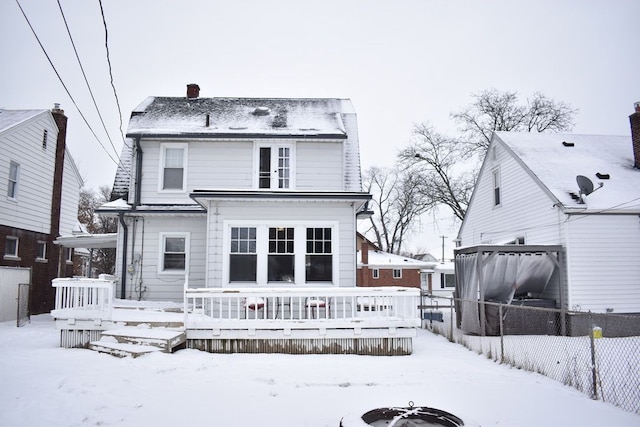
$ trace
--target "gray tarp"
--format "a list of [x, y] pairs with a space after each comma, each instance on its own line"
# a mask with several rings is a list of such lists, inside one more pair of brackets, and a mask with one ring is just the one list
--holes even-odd
[[492, 301], [510, 304], [515, 294], [530, 294], [539, 295], [544, 291], [556, 266], [547, 253], [482, 252], [483, 266], [479, 278], [477, 263], [478, 253], [462, 254], [457, 254], [455, 259], [456, 277], [456, 287], [459, 298], [473, 302], [461, 302], [459, 307], [461, 327], [464, 331], [472, 333], [481, 333], [477, 300]]

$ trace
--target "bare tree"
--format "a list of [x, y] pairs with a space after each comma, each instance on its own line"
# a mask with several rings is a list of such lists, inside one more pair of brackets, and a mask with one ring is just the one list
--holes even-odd
[[[96, 215], [95, 210], [103, 204], [110, 200], [111, 189], [107, 186], [103, 186], [99, 188], [97, 193], [90, 189], [82, 189], [80, 193], [80, 197], [78, 209], [78, 220], [90, 234], [98, 234], [113, 233], [117, 231], [117, 219], [113, 218], [107, 218]], [[102, 273], [113, 274], [115, 270], [115, 249], [111, 248], [97, 248], [92, 251], [93, 257], [92, 263], [96, 270]]]
[[440, 204], [448, 206], [456, 217], [460, 220], [464, 217], [473, 188], [476, 176], [474, 159], [464, 145], [455, 139], [444, 136], [434, 131], [432, 127], [424, 123], [415, 126], [413, 130], [413, 137], [411, 145], [400, 152], [399, 157], [400, 162], [412, 176], [419, 177], [421, 185], [416, 188], [422, 192], [424, 197], [436, 204]]
[[573, 118], [577, 111], [564, 102], [555, 101], [537, 92], [523, 104], [519, 104], [517, 92], [500, 92], [495, 89], [489, 89], [473, 95], [474, 101], [460, 112], [452, 113], [451, 116], [458, 124], [463, 137], [469, 145], [468, 149], [479, 152], [480, 156], [485, 153], [490, 143], [494, 131], [552, 132], [567, 131], [573, 127]]
[[370, 219], [371, 226], [369, 230], [375, 235], [376, 244], [383, 250], [390, 253], [400, 253], [405, 239], [420, 215], [432, 207], [433, 203], [425, 191], [421, 189], [421, 177], [398, 169], [383, 169], [374, 167], [367, 171], [364, 178], [366, 190], [372, 194], [373, 207], [375, 214]]
[[520, 104], [516, 92], [500, 92], [492, 88], [473, 95], [474, 101], [460, 112], [450, 115], [457, 122], [462, 133], [459, 138], [450, 138], [437, 133], [427, 124], [416, 125], [413, 130], [413, 138], [409, 147], [400, 152], [399, 161], [404, 168], [421, 177], [423, 195], [438, 204], [448, 206], [459, 221], [463, 219], [472, 194], [480, 164], [489, 146], [494, 131], [549, 132], [569, 131], [573, 125], [573, 118], [577, 111], [566, 103], [554, 101], [539, 93], [535, 93], [525, 104]]

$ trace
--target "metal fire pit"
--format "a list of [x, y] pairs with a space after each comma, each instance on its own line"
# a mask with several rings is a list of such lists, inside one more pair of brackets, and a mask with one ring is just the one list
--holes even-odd
[[389, 427], [427, 427], [431, 426], [440, 427], [457, 427], [466, 425], [462, 419], [450, 413], [435, 408], [415, 406], [413, 402], [409, 402], [409, 407], [391, 407], [374, 409], [362, 415], [358, 421], [351, 423], [343, 419], [340, 423], [340, 427], [362, 426]]

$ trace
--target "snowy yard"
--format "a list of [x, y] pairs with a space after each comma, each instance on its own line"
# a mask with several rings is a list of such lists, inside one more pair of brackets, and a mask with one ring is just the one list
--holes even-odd
[[211, 354], [193, 350], [182, 350], [174, 354], [155, 353], [135, 359], [120, 359], [86, 350], [58, 348], [58, 334], [49, 315], [39, 315], [23, 328], [16, 328], [14, 322], [0, 323], [0, 426], [173, 426], [196, 425], [229, 426], [337, 426], [343, 417], [353, 425], [358, 415], [378, 407], [407, 406], [409, 401], [451, 412], [473, 425], [492, 426], [639, 426], [640, 417], [603, 402], [592, 400], [581, 392], [540, 375], [499, 365], [443, 338], [421, 330], [414, 342], [414, 354], [410, 356], [385, 357], [324, 355]]

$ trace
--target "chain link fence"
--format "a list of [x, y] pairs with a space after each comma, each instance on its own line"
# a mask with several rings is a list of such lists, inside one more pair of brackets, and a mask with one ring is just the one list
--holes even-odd
[[[541, 374], [577, 389], [595, 399], [603, 400], [633, 413], [640, 414], [640, 316], [580, 312], [541, 307], [540, 300], [514, 300], [510, 305], [488, 302], [472, 301], [423, 295], [421, 309], [423, 327], [444, 336], [452, 342], [458, 343], [494, 361]], [[455, 310], [463, 303], [476, 305], [479, 313], [484, 313], [480, 334], [470, 334], [461, 329], [460, 310]]]

